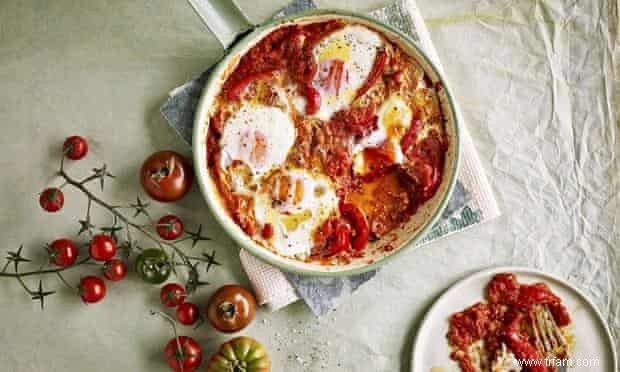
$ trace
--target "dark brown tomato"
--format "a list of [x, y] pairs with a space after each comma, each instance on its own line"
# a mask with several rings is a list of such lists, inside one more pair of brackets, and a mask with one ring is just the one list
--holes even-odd
[[225, 285], [217, 290], [210, 298], [206, 310], [208, 320], [213, 327], [221, 332], [230, 333], [236, 332], [244, 328], [253, 320], [256, 310], [256, 301], [254, 295], [249, 291], [238, 285]]
[[145, 191], [154, 199], [163, 202], [169, 202], [179, 200], [188, 192], [193, 180], [193, 172], [191, 167], [182, 155], [172, 151], [161, 151], [153, 154], [143, 162], [140, 174], [141, 183]]

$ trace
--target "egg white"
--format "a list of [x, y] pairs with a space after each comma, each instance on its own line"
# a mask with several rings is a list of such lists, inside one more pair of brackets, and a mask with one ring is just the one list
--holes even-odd
[[253, 177], [257, 177], [284, 163], [289, 152], [294, 143], [296, 134], [295, 125], [288, 113], [277, 107], [269, 107], [246, 103], [235, 113], [225, 123], [220, 143], [221, 149], [221, 167], [228, 168], [234, 160], [240, 160], [250, 168]]
[[[350, 25], [332, 33], [319, 42], [312, 52], [318, 66], [318, 71], [313, 80], [313, 86], [319, 91], [321, 98], [321, 106], [315, 116], [323, 120], [327, 120], [336, 112], [349, 106], [353, 100], [358, 89], [363, 85], [371, 71], [379, 48], [383, 46], [383, 41], [377, 33], [365, 27], [358, 25]], [[337, 92], [333, 87], [326, 87], [323, 83], [330, 65], [335, 59], [344, 62], [344, 69], [340, 83], [340, 88]]]
[[262, 189], [256, 194], [254, 206], [256, 219], [262, 225], [269, 223], [274, 227], [274, 235], [269, 241], [272, 247], [280, 254], [284, 256], [305, 256], [309, 254], [313, 245], [313, 232], [337, 209], [339, 200], [331, 181], [325, 176], [302, 169], [282, 170], [283, 175], [290, 177], [293, 184], [300, 180], [303, 188], [302, 197], [296, 202], [292, 194], [283, 202], [275, 203], [271, 195], [272, 190]]

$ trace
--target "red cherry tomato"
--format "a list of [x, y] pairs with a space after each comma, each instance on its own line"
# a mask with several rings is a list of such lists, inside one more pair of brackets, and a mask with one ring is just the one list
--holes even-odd
[[181, 199], [188, 191], [191, 185], [193, 178], [193, 172], [191, 167], [181, 155], [172, 151], [161, 151], [153, 154], [143, 162], [140, 174], [141, 184], [145, 191], [154, 199], [158, 201], [165, 202], [175, 201]]
[[126, 276], [127, 272], [127, 266], [123, 260], [117, 259], [113, 259], [108, 261], [104, 264], [103, 270], [103, 274], [105, 278], [111, 281], [121, 281]]
[[85, 303], [95, 303], [101, 301], [105, 297], [106, 293], [106, 286], [103, 280], [95, 276], [87, 276], [82, 278], [80, 284], [79, 288], [79, 292], [80, 296]]
[[77, 258], [78, 254], [78, 249], [74, 242], [68, 239], [57, 239], [50, 244], [48, 251], [50, 259], [50, 262], [60, 267], [65, 267], [70, 266], [74, 264]]
[[117, 246], [114, 240], [109, 236], [103, 234], [99, 234], [94, 236], [91, 240], [89, 250], [90, 255], [94, 260], [101, 261], [107, 261], [113, 258], [116, 253]]
[[173, 371], [178, 372], [182, 371], [185, 372], [193, 372], [200, 366], [202, 359], [202, 352], [198, 343], [190, 337], [184, 336], [180, 336], [177, 338], [172, 338], [165, 347], [165, 352], [168, 364]]
[[230, 88], [227, 92], [226, 96], [227, 100], [232, 101], [238, 101], [241, 97], [247, 86], [256, 81], [259, 80], [271, 77], [274, 72], [279, 71], [276, 69], [262, 72], [254, 73], [244, 77], [234, 84]]
[[184, 288], [180, 285], [175, 283], [169, 283], [162, 287], [160, 294], [160, 299], [163, 305], [167, 307], [176, 307], [184, 303], [185, 299], [185, 292]]
[[167, 240], [174, 240], [180, 237], [184, 230], [184, 226], [182, 220], [178, 217], [174, 215], [167, 215], [160, 218], [157, 223], [156, 228], [158, 234], [162, 239]]
[[67, 158], [74, 160], [78, 160], [83, 158], [87, 155], [88, 151], [88, 144], [86, 140], [82, 137], [78, 136], [71, 136], [66, 139], [63, 145], [63, 152]]
[[192, 303], [184, 302], [177, 307], [176, 314], [177, 318], [181, 324], [188, 325], [193, 325], [198, 320], [200, 313], [198, 306]]
[[63, 207], [64, 203], [64, 196], [62, 192], [59, 188], [46, 188], [40, 195], [39, 201], [40, 205], [45, 211], [50, 212], [55, 212], [59, 210]]

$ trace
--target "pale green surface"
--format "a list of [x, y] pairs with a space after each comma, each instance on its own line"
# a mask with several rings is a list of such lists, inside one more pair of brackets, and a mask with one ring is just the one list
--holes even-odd
[[[29, 252], [63, 234], [71, 236], [76, 232], [86, 201], [74, 192], [67, 193], [65, 209], [57, 215], [43, 214], [38, 207], [35, 195], [49, 182], [56, 167], [56, 148], [67, 135], [78, 133], [89, 138], [92, 147], [87, 160], [70, 168], [77, 175], [105, 161], [118, 178], [105, 194], [109, 201], [132, 201], [140, 187], [136, 175], [142, 160], [154, 150], [173, 149], [189, 155], [189, 150], [161, 118], [158, 109], [169, 90], [193, 76], [218, 57], [219, 46], [184, 1], [68, 1], [0, 0], [0, 110], [3, 132], [0, 142], [3, 152], [0, 163], [6, 175], [0, 189], [0, 224], [3, 252], [24, 243]], [[534, 220], [537, 215], [564, 227], [575, 217], [544, 209], [529, 187], [520, 194], [501, 194], [499, 200], [505, 215], [498, 220], [407, 254], [387, 267], [333, 314], [318, 322], [300, 302], [274, 314], [261, 313], [245, 333], [266, 343], [277, 371], [317, 370], [350, 371], [386, 371], [407, 370], [412, 336], [422, 314], [442, 290], [457, 279], [480, 268], [503, 263], [521, 263], [527, 259], [512, 256], [516, 245], [530, 246], [533, 250], [546, 239], [522, 223], [520, 216]], [[148, 315], [148, 309], [158, 309], [157, 288], [147, 287], [134, 277], [109, 287], [109, 295], [102, 304], [86, 307], [51, 277], [46, 282], [60, 290], [61, 295], [50, 298], [44, 313], [26, 297], [16, 281], [0, 280], [0, 367], [1, 371], [167, 371], [160, 352], [170, 336], [167, 324]], [[502, 66], [486, 65], [487, 75], [471, 75], [465, 64], [454, 64], [454, 58], [478, 58], [491, 52], [460, 46], [449, 48], [450, 26], [455, 22], [470, 22], [468, 30], [482, 38], [494, 24], [490, 21], [473, 21], [457, 17], [473, 10], [466, 1], [443, 1], [439, 7], [434, 0], [419, 1], [425, 16], [435, 19], [430, 28], [448, 73], [459, 77], [454, 93], [462, 95], [466, 119], [485, 124], [470, 128], [496, 191], [530, 177], [530, 163], [515, 164], [509, 169], [501, 169], [502, 153], [493, 155], [496, 145], [511, 146], [489, 135], [496, 122], [490, 121], [484, 103], [494, 102], [483, 92], [470, 93], [467, 86], [481, 79], [496, 79], [498, 90], [511, 85], [514, 79], [500, 70]], [[204, 223], [214, 240], [202, 246], [216, 249], [223, 265], [208, 279], [215, 284], [200, 291], [195, 300], [202, 305], [218, 285], [231, 282], [248, 284], [230, 240], [213, 224], [196, 187], [188, 197], [175, 205], [156, 205], [154, 215], [170, 211], [184, 217], [188, 224]], [[257, 21], [286, 4], [287, 0], [264, 2], [238, 0], [247, 13]], [[200, 341], [207, 356], [226, 338], [204, 327], [197, 331], [181, 330]], [[386, 2], [383, 1], [319, 1], [321, 5], [363, 10]], [[552, 263], [540, 256], [538, 265], [558, 274]], [[575, 238], [560, 244], [570, 247], [584, 243]], [[598, 302], [608, 314], [615, 306]]]

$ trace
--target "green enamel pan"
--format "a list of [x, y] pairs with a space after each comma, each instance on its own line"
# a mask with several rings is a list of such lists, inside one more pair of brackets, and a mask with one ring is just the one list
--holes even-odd
[[[196, 111], [193, 132], [193, 152], [196, 176], [202, 193], [212, 213], [223, 228], [237, 244], [261, 260], [283, 270], [299, 274], [317, 276], [341, 276], [357, 274], [374, 269], [401, 255], [419, 242], [439, 218], [449, 199], [456, 182], [460, 147], [459, 124], [449, 87], [431, 61], [408, 36], [393, 28], [367, 16], [346, 11], [330, 9], [306, 11], [258, 25], [252, 25], [231, 0], [189, 0], [193, 7], [224, 47], [225, 55], [214, 67], [207, 81]], [[281, 256], [261, 246], [244, 233], [228, 214], [220, 199], [217, 189], [207, 169], [207, 152], [206, 135], [209, 128], [209, 117], [212, 112], [214, 100], [227, 76], [235, 67], [239, 60], [248, 50], [269, 33], [281, 27], [293, 24], [303, 24], [334, 19], [340, 19], [365, 25], [378, 31], [401, 48], [419, 63], [433, 82], [440, 82], [444, 88], [438, 92], [445, 120], [445, 127], [449, 143], [441, 185], [434, 197], [421, 206], [416, 214], [406, 223], [379, 241], [371, 243], [364, 258], [355, 259], [347, 265], [331, 266], [305, 262]], [[392, 250], [381, 249], [388, 242], [392, 245]]]

